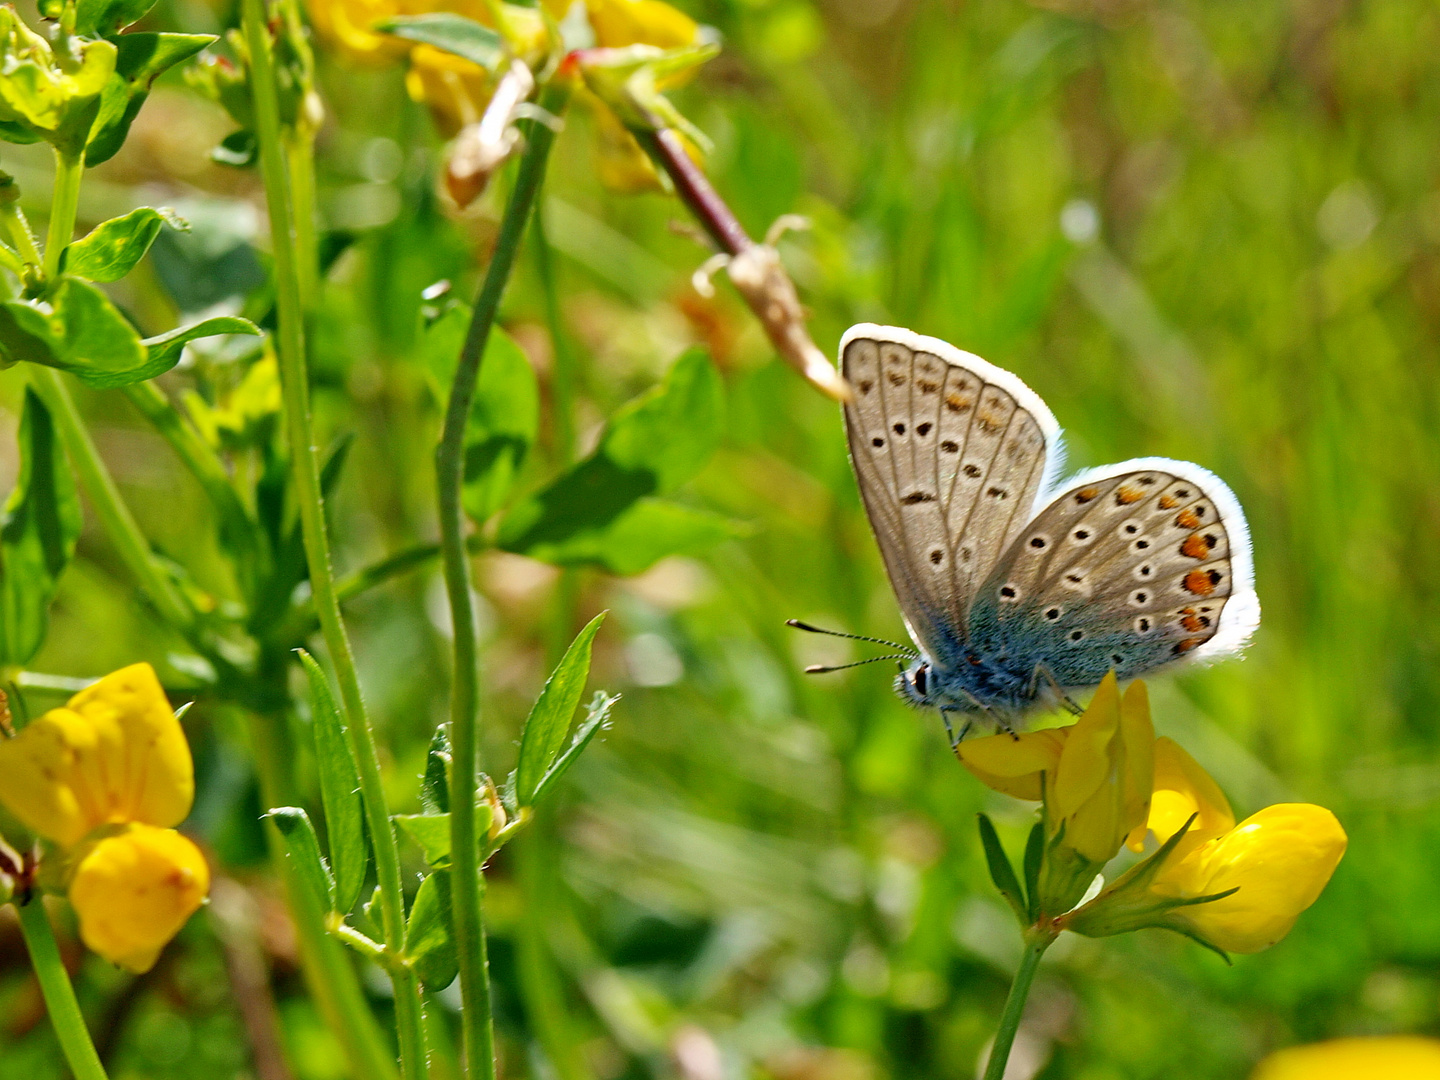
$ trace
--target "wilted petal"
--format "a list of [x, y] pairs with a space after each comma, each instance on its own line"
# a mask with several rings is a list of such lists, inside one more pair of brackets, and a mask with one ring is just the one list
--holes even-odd
[[67, 895], [79, 918], [81, 939], [93, 952], [133, 972], [141, 973], [153, 966], [161, 951], [205, 900], [210, 880], [208, 866], [195, 844], [174, 830], [135, 825], [118, 834], [101, 840], [79, 861]]

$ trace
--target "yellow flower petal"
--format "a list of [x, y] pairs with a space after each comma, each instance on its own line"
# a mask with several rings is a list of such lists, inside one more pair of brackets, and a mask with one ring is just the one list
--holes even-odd
[[1153, 832], [1157, 840], [1163, 843], [1177, 832], [1193, 814], [1200, 815], [1170, 857], [1178, 861], [1202, 844], [1231, 830], [1235, 824], [1235, 818], [1226, 797], [1206, 771], [1177, 743], [1164, 736], [1155, 741], [1154, 770], [1154, 790], [1147, 822], [1133, 830], [1128, 845], [1136, 852], [1142, 851], [1146, 832]]
[[1042, 773], [1054, 770], [1072, 727], [1046, 729], [1014, 735], [1004, 733], [965, 741], [959, 744], [957, 753], [963, 765], [984, 784], [992, 789], [1016, 798], [1038, 801], [1042, 798]]
[[428, 106], [438, 129], [445, 138], [453, 137], [464, 125], [479, 122], [493, 90], [493, 80], [484, 68], [432, 46], [421, 44], [413, 48], [406, 77], [406, 87], [412, 99]]
[[615, 48], [638, 44], [650, 45], [666, 49], [696, 44], [699, 34], [698, 24], [682, 12], [660, 0], [586, 0], [587, 13], [599, 47]]
[[1176, 913], [1206, 940], [1224, 950], [1242, 953], [1258, 952], [1278, 942], [1291, 928], [1300, 914], [1316, 900], [1333, 873], [1348, 844], [1346, 834], [1330, 810], [1310, 804], [1277, 804], [1261, 810], [1221, 837], [1208, 841], [1183, 859], [1163, 866], [1151, 887], [1162, 896], [1190, 898], [1239, 888], [1233, 895], [1217, 901], [1179, 909]]
[[1252, 1075], [1251, 1080], [1433, 1080], [1440, 1075], [1440, 1040], [1415, 1036], [1391, 1036], [1366, 1038], [1349, 1038], [1284, 1049], [1266, 1058]]
[[1098, 686], [1088, 708], [1074, 726], [1057, 766], [1050, 794], [1049, 812], [1055, 824], [1071, 815], [1094, 795], [1112, 772], [1111, 745], [1120, 727], [1120, 695], [1115, 674], [1111, 670]]
[[92, 951], [132, 972], [141, 973], [153, 966], [161, 951], [200, 906], [209, 890], [209, 869], [197, 846], [176, 831], [136, 824], [120, 834], [100, 840], [78, 864], [69, 888], [69, 898], [78, 915], [82, 940]]
[[330, 50], [356, 63], [365, 64], [389, 63], [404, 56], [410, 48], [410, 42], [372, 29], [376, 23], [401, 15], [421, 14], [435, 6], [411, 0], [307, 0], [306, 6], [311, 22], [322, 41]]
[[73, 845], [99, 825], [136, 821], [163, 827], [176, 825], [186, 816], [193, 801], [193, 766], [188, 744], [151, 666], [139, 663], [110, 674], [71, 699], [66, 708], [53, 709], [26, 727], [17, 737], [0, 743], [0, 800], [29, 829], [64, 846]]
[[1125, 757], [1121, 764], [1120, 785], [1122, 828], [1130, 829], [1129, 823], [1145, 822], [1149, 814], [1154, 783], [1155, 739], [1147, 688], [1144, 683], [1137, 680], [1129, 686], [1122, 697], [1120, 713], [1120, 734]]

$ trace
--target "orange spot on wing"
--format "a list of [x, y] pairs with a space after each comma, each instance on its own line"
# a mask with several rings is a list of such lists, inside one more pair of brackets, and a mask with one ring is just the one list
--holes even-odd
[[1001, 418], [990, 412], [981, 412], [977, 414], [976, 420], [983, 429], [988, 432], [993, 432], [998, 430], [1002, 427], [1004, 422]]
[[1193, 594], [1201, 596], [1208, 596], [1214, 592], [1221, 579], [1220, 574], [1213, 569], [1208, 571], [1196, 569], [1187, 573], [1182, 581], [1183, 588]]
[[1180, 550], [1182, 554], [1193, 559], [1202, 560], [1208, 557], [1215, 544], [1214, 537], [1205, 534], [1193, 533], [1182, 543]]
[[1075, 494], [1075, 501], [1080, 504], [1087, 503], [1097, 497], [1099, 493], [1099, 489], [1095, 487], [1086, 487]]
[[1174, 495], [1164, 495], [1158, 501], [1159, 508], [1165, 510], [1171, 509], [1180, 504], [1179, 501]]
[[1197, 614], [1193, 608], [1186, 608], [1182, 613], [1180, 624], [1184, 629], [1193, 633], [1197, 633], [1205, 629], [1211, 624], [1208, 617]]
[[1116, 503], [1122, 505], [1132, 504], [1141, 500], [1144, 496], [1144, 492], [1138, 488], [1127, 485], [1122, 485], [1116, 492]]
[[1195, 529], [1199, 527], [1201, 523], [1199, 516], [1195, 514], [1193, 510], [1188, 509], [1183, 511], [1176, 517], [1175, 524], [1180, 527], [1188, 529]]
[[959, 393], [951, 393], [946, 398], [946, 405], [949, 410], [953, 412], [964, 412], [973, 406], [973, 399]]
[[1182, 655], [1194, 649], [1202, 643], [1200, 639], [1196, 638], [1188, 638], [1180, 641], [1174, 646], [1172, 650], [1175, 655]]

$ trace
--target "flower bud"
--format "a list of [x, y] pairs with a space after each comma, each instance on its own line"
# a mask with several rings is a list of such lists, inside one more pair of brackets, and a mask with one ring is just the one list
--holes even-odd
[[188, 814], [194, 795], [192, 758], [185, 737], [150, 664], [138, 664], [113, 672], [73, 697], [64, 708], [52, 709], [11, 739], [0, 741], [0, 800], [29, 830], [63, 846], [75, 845], [94, 829], [110, 823], [139, 822], [164, 828], [176, 825]]
[[1283, 1049], [1264, 1059], [1252, 1075], [1251, 1080], [1429, 1080], [1440, 1075], [1440, 1040], [1416, 1036], [1385, 1036], [1348, 1038]]
[[196, 845], [177, 831], [133, 824], [120, 833], [102, 838], [79, 860], [67, 892], [78, 917], [81, 938], [90, 950], [130, 971], [141, 974], [153, 966], [162, 950], [203, 902], [210, 884], [209, 868]]

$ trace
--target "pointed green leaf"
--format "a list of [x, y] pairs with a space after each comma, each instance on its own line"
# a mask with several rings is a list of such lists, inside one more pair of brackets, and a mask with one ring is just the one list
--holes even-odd
[[578, 728], [570, 744], [545, 774], [537, 786], [532, 797], [532, 803], [538, 804], [551, 789], [565, 774], [599, 731], [605, 726], [612, 708], [620, 700], [620, 695], [610, 695], [598, 690], [587, 708], [587, 715]]
[[463, 16], [447, 12], [437, 12], [426, 14], [397, 17], [378, 24], [377, 29], [409, 40], [427, 44], [494, 72], [505, 55], [504, 41], [495, 30]]
[[458, 954], [451, 930], [451, 884], [449, 871], [437, 870], [424, 879], [416, 895], [409, 917], [406, 936], [406, 951], [412, 967], [427, 990], [432, 993], [445, 989], [455, 978], [458, 972]]
[[48, 609], [58, 587], [58, 579], [71, 558], [82, 525], [81, 510], [73, 478], [59, 444], [49, 412], [28, 386], [20, 427], [20, 476], [6, 504], [0, 527], [0, 663], [19, 667], [30, 661], [44, 641], [48, 618]]
[[987, 814], [981, 813], [977, 815], [981, 841], [992, 881], [1005, 899], [1023, 927], [1030, 925], [1025, 897], [1008, 857], [1004, 851], [992, 822]]
[[606, 613], [602, 612], [591, 620], [576, 637], [547, 681], [522, 730], [516, 774], [515, 791], [518, 805], [522, 807], [532, 804], [539, 785], [562, 751], [575, 712], [588, 679], [593, 641]]
[[136, 331], [100, 290], [76, 277], [59, 277], [44, 301], [9, 300], [0, 305], [0, 353], [5, 361], [28, 360], [69, 371], [94, 386], [114, 386], [137, 380], [146, 365], [146, 354]]
[[75, 32], [86, 36], [109, 37], [142, 18], [154, 6], [155, 0], [77, 0], [75, 19]]
[[289, 858], [304, 886], [310, 889], [326, 911], [335, 911], [335, 886], [328, 867], [320, 853], [317, 837], [312, 823], [304, 809], [293, 807], [283, 807], [270, 810], [267, 815], [276, 825], [285, 841]]
[[178, 363], [185, 345], [197, 339], [225, 334], [240, 334], [259, 337], [261, 329], [248, 319], [232, 316], [216, 316], [186, 327], [182, 327], [143, 341], [148, 354], [145, 369], [150, 374], [143, 374], [140, 378], [152, 378], [169, 370]]
[[172, 66], [196, 54], [216, 40], [215, 36], [168, 33], [134, 32], [115, 38], [117, 52], [115, 67], [102, 92], [98, 113], [89, 131], [85, 155], [87, 167], [93, 167], [112, 157], [124, 143], [133, 122], [144, 103], [156, 77]]
[[623, 407], [612, 417], [598, 451], [625, 471], [645, 470], [655, 476], [655, 493], [668, 494], [695, 475], [718, 447], [723, 430], [724, 408], [723, 387], [718, 373], [704, 348], [693, 348], [677, 359], [661, 385]]
[[1039, 917], [1039, 902], [1038, 898], [1039, 880], [1044, 851], [1044, 822], [1036, 822], [1029, 834], [1023, 858], [1027, 904], [1029, 922], [1033, 924]]
[[296, 649], [308, 680], [312, 721], [315, 735], [317, 762], [331, 860], [335, 882], [335, 910], [349, 912], [357, 901], [367, 873], [369, 855], [365, 837], [358, 771], [345, 731], [344, 721], [335, 701], [327, 676], [316, 661], [303, 649]]
[[82, 239], [71, 244], [62, 255], [62, 270], [75, 276], [101, 282], [113, 282], [125, 277], [145, 254], [164, 224], [183, 229], [189, 227], [171, 211], [144, 207], [123, 216], [103, 222]]
[[425, 770], [422, 777], [421, 802], [428, 814], [444, 814], [449, 812], [448, 772], [452, 757], [448, 736], [448, 724], [442, 724], [437, 727], [428, 750]]

